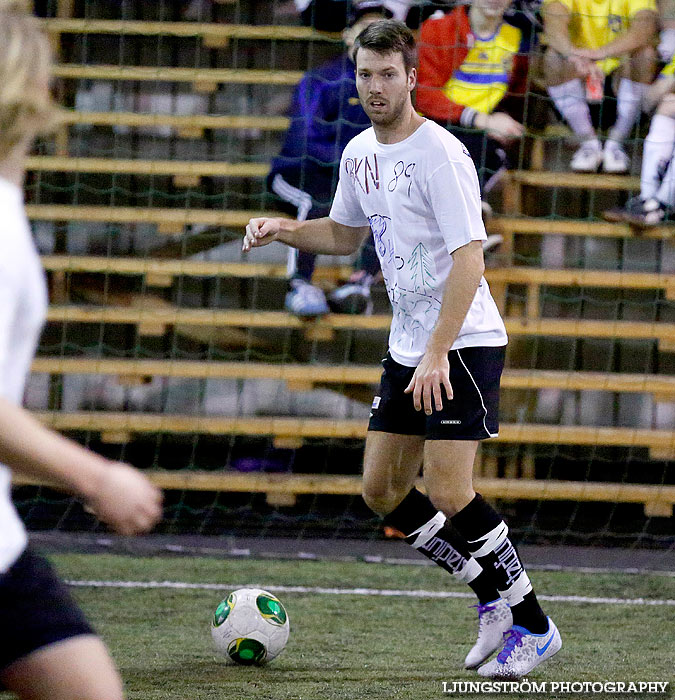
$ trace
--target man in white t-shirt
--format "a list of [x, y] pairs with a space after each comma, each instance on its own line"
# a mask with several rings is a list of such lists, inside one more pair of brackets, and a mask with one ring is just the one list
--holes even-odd
[[[472, 489], [472, 469], [479, 440], [496, 436], [499, 386], [507, 340], [504, 325], [483, 275], [482, 241], [487, 237], [482, 222], [478, 180], [474, 164], [462, 144], [442, 127], [416, 114], [410, 97], [416, 85], [415, 44], [412, 33], [397, 20], [384, 20], [373, 23], [357, 37], [354, 50], [358, 96], [373, 125], [351, 140], [342, 154], [339, 182], [329, 217], [302, 222], [264, 217], [249, 221], [243, 243], [243, 251], [277, 240], [309, 252], [342, 255], [354, 252], [371, 230], [394, 314], [379, 392], [373, 402], [364, 458], [363, 496], [368, 506], [405, 535], [409, 544], [474, 590], [478, 598], [479, 638], [465, 659], [466, 668], [476, 668], [501, 646], [499, 656], [478, 669], [479, 675], [497, 678], [519, 678], [558, 651], [562, 645], [557, 627], [542, 611], [502, 517]], [[413, 487], [422, 465], [428, 497]]]

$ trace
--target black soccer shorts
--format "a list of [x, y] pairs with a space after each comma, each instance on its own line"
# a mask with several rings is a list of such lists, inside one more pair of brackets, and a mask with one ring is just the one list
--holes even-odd
[[64, 583], [60, 580], [47, 560], [33, 552], [28, 548], [7, 572], [0, 575], [0, 670], [34, 651], [50, 644], [81, 635], [95, 634], [83, 613], [71, 597]]
[[443, 389], [443, 409], [438, 412], [435, 408], [430, 416], [425, 415], [424, 407], [419, 411], [415, 411], [412, 393], [404, 394], [416, 368], [404, 366], [394, 361], [389, 353], [383, 361], [384, 370], [378, 392], [373, 401], [368, 430], [408, 435], [419, 435], [431, 440], [481, 440], [497, 436], [499, 427], [498, 418], [500, 380], [505, 360], [505, 346], [499, 347], [471, 347], [449, 351], [450, 380], [454, 396], [453, 400], [448, 400]]

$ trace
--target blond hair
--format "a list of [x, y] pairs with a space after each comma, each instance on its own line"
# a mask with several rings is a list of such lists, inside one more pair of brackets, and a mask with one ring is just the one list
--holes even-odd
[[4, 158], [19, 144], [38, 135], [50, 132], [58, 123], [58, 109], [51, 97], [48, 87], [51, 74], [52, 59], [50, 46], [36, 19], [25, 12], [26, 3], [18, 0], [0, 0], [0, 159]]

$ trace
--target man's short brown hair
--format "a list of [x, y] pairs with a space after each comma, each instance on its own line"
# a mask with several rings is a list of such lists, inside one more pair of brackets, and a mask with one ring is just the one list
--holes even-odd
[[404, 66], [407, 73], [417, 65], [417, 52], [415, 39], [410, 29], [402, 22], [392, 19], [384, 19], [372, 23], [359, 34], [355, 41], [352, 53], [355, 64], [358, 50], [364, 48], [379, 54], [400, 53], [403, 59]]

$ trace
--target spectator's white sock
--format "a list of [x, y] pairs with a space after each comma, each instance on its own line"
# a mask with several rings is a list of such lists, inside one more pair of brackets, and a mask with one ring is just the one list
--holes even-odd
[[641, 197], [645, 199], [656, 196], [659, 189], [665, 181], [664, 174], [669, 167], [675, 146], [675, 119], [662, 114], [656, 114], [652, 120], [649, 131], [644, 143], [641, 176]]
[[675, 159], [671, 158], [661, 182], [658, 190], [654, 196], [662, 203], [667, 205], [672, 208], [675, 207]]
[[630, 80], [626, 78], [622, 78], [619, 83], [617, 94], [617, 117], [616, 122], [609, 134], [609, 138], [620, 143], [628, 136], [640, 113], [643, 98], [648, 86], [646, 84]]
[[549, 94], [558, 110], [576, 135], [585, 140], [595, 139], [595, 132], [592, 124], [590, 112], [586, 98], [585, 88], [581, 80], [577, 78], [561, 84], [547, 88]]

